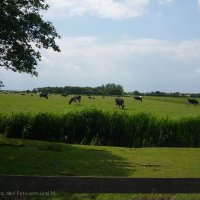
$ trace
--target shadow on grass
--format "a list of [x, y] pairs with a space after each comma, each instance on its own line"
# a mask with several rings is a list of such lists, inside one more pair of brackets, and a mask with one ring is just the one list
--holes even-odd
[[103, 147], [72, 145], [31, 141], [22, 141], [19, 146], [19, 140], [9, 140], [13, 142], [1, 143], [0, 146], [0, 158], [1, 162], [0, 169], [0, 174], [5, 175], [51, 175], [55, 176], [56, 175], [60, 176], [64, 175], [77, 176], [128, 176], [130, 170], [134, 170], [129, 164], [126, 160], [118, 156], [114, 155], [109, 151]]
[[[130, 167], [126, 160], [118, 156], [114, 155], [103, 147], [88, 146], [74, 145], [68, 145], [64, 144], [52, 143], [33, 141], [27, 141], [11, 139], [6, 139], [6, 142], [0, 142], [0, 158], [1, 162], [0, 169], [0, 175], [38, 175], [45, 176], [43, 175], [74, 176], [128, 176], [128, 171]], [[65, 199], [97, 199], [99, 195], [97, 194], [62, 194], [56, 193], [56, 195], [21, 196], [20, 199], [34, 199], [43, 200], [48, 199], [52, 200]], [[1, 198], [6, 200], [11, 198], [6, 196], [1, 196]]]

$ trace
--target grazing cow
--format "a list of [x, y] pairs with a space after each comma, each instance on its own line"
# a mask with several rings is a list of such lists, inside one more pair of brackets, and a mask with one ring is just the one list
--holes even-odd
[[142, 96], [134, 96], [134, 100], [137, 100], [142, 102]]
[[198, 100], [194, 99], [188, 99], [188, 105], [191, 104], [197, 106], [195, 105], [199, 105], [199, 104]]
[[79, 102], [79, 104], [80, 106], [81, 96], [73, 96], [69, 101], [69, 105], [73, 102]]
[[41, 91], [40, 96], [42, 98], [44, 98], [48, 99], [48, 93], [42, 93]]
[[124, 100], [121, 98], [117, 98], [115, 99], [116, 107], [117, 105], [120, 109], [120, 105], [121, 106], [123, 110], [124, 106]]

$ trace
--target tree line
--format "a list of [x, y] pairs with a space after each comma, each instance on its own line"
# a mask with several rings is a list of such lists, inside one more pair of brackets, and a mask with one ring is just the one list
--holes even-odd
[[136, 90], [137, 91], [130, 92], [126, 92], [126, 95], [144, 96], [151, 96], [166, 97], [200, 97], [200, 93], [191, 93], [185, 94], [187, 93], [173, 92], [164, 92], [160, 91], [144, 92], [140, 92]]
[[107, 84], [95, 87], [83, 87], [73, 86], [55, 87], [50, 87], [36, 88], [31, 91], [34, 92], [41, 92], [59, 94], [67, 94], [65, 95], [74, 94], [79, 94], [96, 95], [124, 95], [125, 93], [122, 86], [118, 84], [110, 83]]
[[[118, 84], [110, 83], [107, 84], [95, 87], [84, 87], [74, 86], [54, 87], [48, 87], [36, 88], [31, 91], [35, 93], [38, 92], [50, 93], [59, 94], [64, 94], [68, 95], [73, 94], [92, 95], [116, 95], [120, 96], [124, 95], [144, 96], [151, 96], [170, 97], [200, 97], [200, 93], [191, 93], [189, 94], [177, 92], [170, 92], [172, 93], [158, 91], [146, 92], [140, 92], [136, 90], [131, 92], [125, 92], [122, 86]], [[26, 92], [31, 92], [30, 90]]]

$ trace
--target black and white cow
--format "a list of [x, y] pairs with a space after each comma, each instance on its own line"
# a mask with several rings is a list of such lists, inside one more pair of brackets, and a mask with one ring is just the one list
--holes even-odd
[[69, 104], [71, 104], [73, 102], [79, 102], [79, 104], [80, 106], [81, 96], [74, 96], [69, 100]]
[[134, 96], [134, 100], [141, 101], [142, 103], [142, 96]]

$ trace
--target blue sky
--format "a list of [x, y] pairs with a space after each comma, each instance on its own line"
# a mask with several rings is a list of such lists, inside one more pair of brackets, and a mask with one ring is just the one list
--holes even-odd
[[125, 91], [131, 91], [138, 90], [142, 92], [160, 91], [171, 92], [176, 92], [176, 91], [188, 93], [193, 92], [200, 92], [200, 0], [91, 0], [45, 0], [50, 6], [48, 11], [44, 13], [44, 18], [52, 22], [61, 37], [57, 42], [63, 52], [58, 53], [51, 50], [42, 50], [42, 61], [38, 63], [37, 69], [39, 74], [38, 78], [29, 75], [16, 73], [2, 69], [0, 72], [0, 79], [6, 84], [4, 89], [17, 90], [31, 89], [39, 87], [72, 85], [70, 86], [89, 86], [93, 87], [108, 83], [114, 83], [123, 85]]

